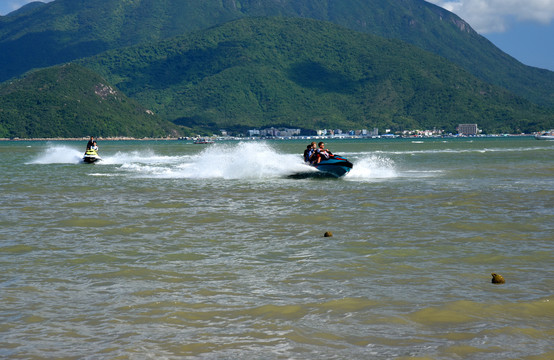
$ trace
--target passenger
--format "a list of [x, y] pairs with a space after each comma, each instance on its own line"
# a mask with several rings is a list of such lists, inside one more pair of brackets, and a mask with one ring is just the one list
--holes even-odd
[[94, 141], [93, 144], [94, 145], [90, 148], [96, 151], [98, 151], [98, 147], [96, 141]]
[[316, 156], [315, 163], [318, 164], [320, 163], [322, 159], [326, 160], [334, 156], [329, 150], [324, 147], [325, 146], [324, 142], [319, 142], [318, 147], [315, 154]]
[[306, 163], [312, 163], [314, 159], [314, 155], [316, 148], [316, 144], [317, 143], [313, 142], [311, 144], [307, 146], [307, 148], [304, 152], [304, 159]]

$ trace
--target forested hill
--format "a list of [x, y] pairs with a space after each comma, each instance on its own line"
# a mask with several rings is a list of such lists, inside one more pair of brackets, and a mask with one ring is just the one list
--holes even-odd
[[178, 135], [177, 126], [160, 118], [116, 89], [96, 73], [75, 64], [68, 64], [49, 68], [29, 73], [25, 78], [0, 84], [0, 138], [65, 137], [105, 136], [162, 137], [171, 134]]
[[243, 130], [249, 127], [280, 125], [311, 129], [326, 128], [360, 129], [378, 127], [398, 130], [435, 127], [453, 131], [458, 123], [476, 122], [487, 132], [535, 131], [552, 121], [554, 110], [547, 111], [501, 88], [486, 83], [441, 57], [422, 50], [404, 42], [360, 33], [326, 22], [305, 19], [269, 18], [245, 18], [216, 27], [161, 42], [110, 51], [81, 61], [83, 65], [93, 69], [126, 94], [163, 117], [188, 127], [203, 126], [213, 129]]
[[469, 25], [452, 13], [421, 0], [201, 0], [148, 0], [136, 1], [114, 0], [56, 0], [41, 6], [35, 6], [9, 16], [0, 17], [0, 82], [22, 74], [30, 69], [44, 67], [100, 53], [106, 50], [168, 38], [194, 30], [204, 29], [243, 17], [265, 16], [303, 17], [333, 22], [354, 30], [402, 40], [447, 58], [488, 83], [499, 85], [519, 95], [536, 103], [554, 107], [554, 72], [525, 66], [502, 52], [484, 38], [475, 33]]

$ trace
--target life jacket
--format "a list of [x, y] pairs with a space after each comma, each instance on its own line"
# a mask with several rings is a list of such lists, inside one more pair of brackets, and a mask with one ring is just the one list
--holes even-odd
[[330, 154], [327, 151], [318, 149], [318, 151], [317, 151], [320, 157], [321, 156], [323, 159], [327, 159], [326, 160], [330, 158]]

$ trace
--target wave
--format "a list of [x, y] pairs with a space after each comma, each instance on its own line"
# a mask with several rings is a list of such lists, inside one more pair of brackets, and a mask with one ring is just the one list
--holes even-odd
[[49, 146], [47, 151], [40, 155], [35, 159], [27, 163], [29, 164], [77, 164], [83, 162], [83, 151], [80, 151], [65, 145], [57, 145], [53, 146]]
[[411, 149], [409, 150], [397, 150], [393, 151], [383, 150], [375, 150], [374, 153], [378, 154], [391, 155], [432, 154], [438, 154], [443, 153], [447, 154], [454, 153], [499, 153], [508, 152], [506, 153], [519, 152], [546, 151], [544, 147], [522, 147], [520, 148], [482, 148], [460, 149], [453, 148], [443, 149], [429, 149], [415, 150]]
[[346, 175], [345, 179], [350, 180], [377, 180], [395, 178], [399, 176], [396, 166], [393, 160], [385, 156], [375, 154], [371, 155], [363, 154], [361, 158], [354, 157], [350, 158], [354, 165], [351, 171]]
[[[239, 143], [237, 144], [215, 144], [208, 147], [198, 154], [192, 155], [167, 157], [147, 156], [138, 157], [135, 161], [129, 161], [122, 165], [122, 169], [135, 173], [140, 176], [170, 178], [215, 179], [219, 178], [226, 179], [252, 179], [278, 177], [285, 176], [295, 172], [310, 171], [310, 167], [304, 164], [300, 156], [292, 154], [281, 154], [265, 143]], [[123, 155], [119, 155], [120, 160]]]
[[121, 165], [137, 163], [142, 164], [150, 164], [154, 165], [159, 164], [161, 165], [166, 164], [174, 164], [190, 157], [184, 155], [176, 156], [158, 155], [150, 149], [146, 149], [144, 150], [135, 150], [128, 152], [124, 152], [120, 151], [113, 155], [106, 156], [102, 155], [102, 160], [101, 164], [108, 165]]
[[[288, 154], [280, 152], [267, 143], [257, 142], [242, 142], [238, 143], [217, 143], [207, 147], [197, 154], [159, 155], [150, 149], [127, 151], [119, 151], [114, 154], [101, 154], [102, 160], [93, 166], [117, 165], [116, 169], [128, 175], [136, 177], [159, 178], [220, 179], [251, 179], [280, 178], [299, 173], [318, 172], [314, 168], [305, 164], [300, 154]], [[345, 154], [354, 165], [353, 169], [344, 178], [351, 181], [368, 181], [393, 178], [400, 176], [393, 161], [383, 154], [353, 153]], [[33, 164], [77, 164], [82, 163], [83, 151], [63, 145], [48, 146], [45, 153], [28, 163]], [[94, 174], [96, 176], [118, 176], [113, 173], [105, 174], [101, 171]]]
[[[216, 144], [212, 145], [196, 155], [181, 159], [173, 166], [158, 166], [138, 164], [127, 164], [122, 167], [130, 170], [139, 172], [144, 176], [150, 176], [174, 178], [218, 179], [251, 179], [282, 178], [299, 173], [318, 172], [314, 168], [305, 164], [300, 154], [288, 154], [280, 153], [268, 144], [256, 142], [245, 142], [236, 144]], [[393, 162], [384, 156], [367, 155], [350, 159], [354, 164], [353, 169], [346, 175], [345, 179], [355, 181], [393, 178], [398, 176]]]

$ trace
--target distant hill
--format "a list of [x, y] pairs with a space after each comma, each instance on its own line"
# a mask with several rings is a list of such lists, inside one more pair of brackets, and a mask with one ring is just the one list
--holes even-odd
[[486, 82], [506, 88], [518, 95], [538, 104], [554, 107], [554, 72], [525, 66], [501, 51], [491, 43], [471, 29], [469, 25], [455, 15], [441, 8], [421, 0], [223, 0], [149, 0], [135, 1], [113, 0], [57, 0], [38, 7], [0, 18], [0, 82], [19, 75], [31, 69], [49, 66], [100, 53], [107, 50], [170, 38], [190, 31], [204, 29], [243, 17], [272, 16], [310, 18], [332, 22], [357, 31], [405, 41], [444, 57], [457, 64]]
[[217, 130], [221, 128], [239, 130], [251, 127], [278, 125], [310, 129], [327, 128], [357, 129], [378, 127], [398, 130], [437, 127], [453, 132], [458, 123], [476, 123], [487, 132], [507, 132], [534, 131], [552, 123], [554, 111], [544, 109], [499, 87], [488, 84], [443, 58], [402, 42], [360, 33], [326, 22], [311, 19], [275, 18], [245, 18], [206, 30], [156, 43], [109, 51], [79, 62], [100, 74], [126, 94], [165, 118], [189, 127], [202, 126]]
[[177, 126], [161, 119], [116, 89], [98, 75], [83, 67], [73, 64], [47, 68], [46, 69], [30, 73], [25, 78], [0, 84], [0, 138], [64, 137], [105, 136], [159, 137], [179, 134]]

